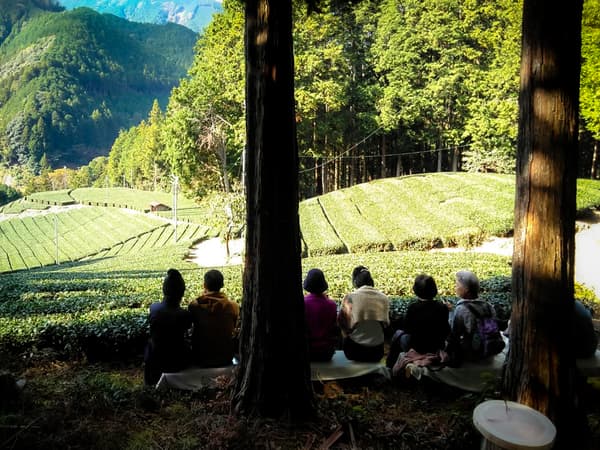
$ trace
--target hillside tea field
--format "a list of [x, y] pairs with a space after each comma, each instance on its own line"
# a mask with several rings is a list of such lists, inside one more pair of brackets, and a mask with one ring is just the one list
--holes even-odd
[[[506, 236], [512, 232], [514, 216], [515, 177], [510, 175], [467, 173], [435, 173], [396, 178], [382, 179], [329, 193], [300, 203], [300, 218], [304, 256], [313, 256], [344, 253], [357, 253], [396, 250], [426, 250], [438, 247], [472, 247], [478, 245], [490, 236]], [[577, 207], [579, 211], [600, 206], [600, 180], [578, 180]]]
[[[44, 266], [53, 264], [79, 260], [88, 257], [100, 258], [128, 252], [136, 252], [148, 247], [160, 247], [174, 240], [174, 227], [165, 221], [150, 215], [136, 213], [125, 209], [90, 207], [79, 207], [52, 214], [43, 214], [0, 221], [0, 272], [5, 272]], [[208, 228], [193, 223], [180, 223], [178, 227], [177, 240], [190, 244], [206, 237]]]
[[[85, 353], [89, 359], [140, 355], [147, 336], [146, 317], [150, 303], [161, 300], [162, 279], [168, 267], [176, 267], [181, 271], [186, 282], [185, 304], [202, 292], [202, 277], [205, 270], [183, 260], [187, 250], [185, 245], [171, 246], [122, 255], [0, 275], [0, 282], [3, 287], [0, 297], [0, 354], [25, 355], [42, 348], [50, 348], [67, 357], [75, 357]], [[437, 278], [441, 296], [453, 296], [453, 275], [456, 270], [467, 267], [479, 273], [483, 280], [509, 274], [510, 268], [507, 258], [487, 255], [410, 252], [389, 252], [364, 255], [339, 255], [331, 257], [307, 258], [303, 260], [303, 273], [312, 267], [321, 267], [325, 271], [330, 287], [330, 296], [339, 301], [345, 293], [352, 290], [350, 276], [353, 267], [359, 264], [366, 264], [372, 271], [377, 287], [396, 299], [396, 310], [402, 311], [401, 303], [413, 298], [411, 288], [415, 274], [427, 271]], [[229, 266], [221, 269], [225, 277], [225, 292], [234, 300], [240, 303], [242, 296], [242, 266]], [[505, 295], [506, 284], [501, 283], [495, 288], [499, 299]]]
[[[38, 194], [28, 201], [35, 203], [77, 201], [63, 212], [41, 214], [0, 220], [0, 270], [7, 272], [0, 275], [0, 354], [13, 357], [35, 354], [36, 350], [48, 348], [70, 359], [86, 354], [89, 359], [139, 357], [147, 337], [147, 313], [150, 303], [160, 300], [162, 279], [167, 269], [173, 267], [181, 269], [187, 284], [186, 303], [201, 293], [203, 270], [184, 259], [193, 243], [214, 235], [213, 227], [190, 222], [178, 224], [178, 239], [175, 244], [173, 225], [158, 216], [115, 207], [87, 206], [109, 196], [137, 209], [157, 199], [170, 206], [169, 198], [127, 189], [102, 190], [79, 189]], [[302, 261], [303, 273], [314, 267], [324, 269], [329, 285], [329, 295], [338, 302], [352, 289], [350, 275], [355, 265], [365, 265], [371, 270], [377, 287], [393, 299], [392, 317], [400, 317], [413, 297], [411, 284], [418, 273], [429, 273], [435, 277], [441, 298], [454, 302], [454, 273], [462, 269], [474, 270], [482, 280], [483, 296], [493, 302], [504, 319], [510, 314], [510, 258], [467, 252], [444, 253], [420, 251], [443, 245], [474, 245], [486, 236], [508, 234], [511, 230], [514, 177], [478, 174], [431, 174], [376, 181], [304, 201], [299, 206], [305, 257]], [[582, 180], [578, 187], [578, 207], [583, 210], [600, 206], [600, 183]], [[238, 303], [242, 300], [242, 266], [223, 267], [226, 293]], [[577, 286], [577, 297], [592, 302], [594, 294]], [[53, 265], [56, 254], [55, 229], [58, 233], [60, 265]], [[213, 201], [214, 207], [222, 209], [223, 203]]]

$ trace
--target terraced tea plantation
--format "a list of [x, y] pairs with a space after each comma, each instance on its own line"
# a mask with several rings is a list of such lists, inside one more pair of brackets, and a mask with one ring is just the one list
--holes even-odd
[[[333, 192], [300, 203], [300, 213], [303, 250], [305, 256], [397, 250], [425, 250], [437, 247], [470, 247], [478, 245], [489, 236], [504, 236], [512, 232], [514, 216], [515, 177], [509, 175], [462, 173], [436, 173], [397, 178], [387, 178]], [[600, 182], [592, 180], [578, 180], [577, 205], [578, 210], [600, 207]]]
[[[202, 291], [203, 269], [184, 259], [192, 243], [211, 235], [209, 227], [192, 223], [179, 224], [176, 244], [172, 224], [156, 215], [111, 207], [84, 205], [111, 193], [77, 190], [37, 195], [38, 199], [26, 201], [41, 205], [43, 201], [68, 202], [76, 196], [78, 203], [59, 213], [54, 212], [54, 204], [30, 217], [12, 218], [0, 220], [0, 270], [13, 272], [0, 274], [0, 354], [29, 358], [37, 349], [50, 348], [67, 358], [85, 355], [90, 359], [140, 357], [148, 333], [147, 314], [149, 303], [160, 300], [162, 279], [169, 266], [182, 270], [187, 288], [184, 303], [191, 301]], [[500, 316], [506, 318], [510, 312], [510, 258], [466, 252], [452, 253], [414, 251], [442, 245], [474, 244], [485, 236], [508, 234], [512, 227], [513, 177], [476, 174], [432, 174], [372, 182], [302, 202], [300, 206], [303, 244], [306, 257], [302, 261], [304, 273], [314, 266], [323, 269], [327, 277], [330, 296], [338, 301], [352, 289], [350, 275], [353, 267], [360, 264], [370, 268], [377, 287], [393, 299], [392, 316], [399, 317], [413, 298], [411, 290], [414, 277], [421, 272], [435, 276], [441, 297], [453, 302], [454, 273], [461, 269], [474, 270], [482, 280], [483, 296], [495, 305]], [[581, 180], [578, 187], [578, 209], [593, 208], [600, 206], [600, 183]], [[221, 267], [225, 277], [225, 291], [234, 301], [242, 302], [242, 266]], [[576, 297], [589, 303], [596, 297], [588, 290], [576, 285]], [[152, 193], [141, 199], [127, 199], [129, 206], [141, 206], [156, 198]], [[53, 266], [56, 254], [56, 229], [58, 233], [58, 252], [61, 264]]]
[[[137, 213], [125, 209], [90, 207], [79, 207], [52, 214], [40, 214], [29, 217], [4, 220], [0, 222], [0, 272], [5, 272], [79, 260], [92, 257], [103, 257], [132, 252], [138, 252], [145, 248], [161, 247], [174, 241], [175, 229], [170, 223], [150, 215]], [[206, 237], [208, 228], [197, 224], [180, 223], [177, 229], [177, 240], [190, 244]]]

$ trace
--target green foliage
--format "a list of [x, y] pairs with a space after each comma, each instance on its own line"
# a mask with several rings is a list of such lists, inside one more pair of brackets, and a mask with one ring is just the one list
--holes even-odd
[[600, 90], [600, 47], [597, 45], [600, 40], [600, 0], [585, 0], [584, 5], [582, 28], [582, 56], [583, 60], [581, 70], [580, 107], [582, 116], [587, 130], [593, 135], [596, 140], [600, 140], [600, 100], [598, 93]]
[[577, 196], [576, 200], [577, 206], [577, 211], [582, 211], [588, 209], [597, 209], [600, 202], [600, 185], [598, 184], [598, 180], [582, 179], [577, 179]]
[[[441, 246], [474, 246], [490, 235], [506, 235], [513, 227], [514, 178], [509, 176], [458, 174], [445, 173], [380, 180], [327, 194], [316, 199], [307, 200], [300, 203], [301, 227], [305, 252], [310, 255], [329, 254], [333, 253], [417, 249], [429, 249]], [[481, 192], [487, 193], [483, 199]]]
[[[319, 198], [318, 197], [302, 201], [299, 206], [300, 226], [302, 236], [303, 252], [303, 256], [315, 256], [344, 253], [348, 252], [348, 250], [334, 229], [329, 221]], [[311, 243], [310, 248], [307, 243]], [[318, 241], [319, 245], [315, 245]]]
[[10, 186], [0, 183], [0, 206], [7, 204], [18, 199], [21, 195], [17, 190]]
[[162, 131], [164, 151], [160, 158], [168, 169], [179, 176], [183, 186], [191, 195], [200, 197], [213, 190], [230, 191], [229, 178], [233, 178], [232, 174], [241, 174], [241, 155], [245, 141], [244, 97], [244, 50], [243, 41], [244, 17], [242, 5], [234, 1], [224, 1], [223, 12], [215, 15], [212, 21], [198, 41], [194, 61], [188, 73], [188, 78], [182, 80], [179, 86], [174, 89], [170, 98]]
[[101, 15], [85, 7], [67, 13], [45, 12], [34, 15], [27, 20], [17, 19], [11, 26], [12, 31], [4, 41], [0, 41], [0, 134], [5, 144], [2, 152], [4, 160], [12, 164], [24, 162], [31, 158], [38, 162], [44, 153], [53, 165], [80, 164], [103, 152], [114, 139], [119, 128], [137, 123], [148, 112], [155, 97], [165, 102], [171, 88], [185, 72], [191, 61], [196, 35], [189, 30], [175, 25], [161, 26], [133, 23], [108, 15]]

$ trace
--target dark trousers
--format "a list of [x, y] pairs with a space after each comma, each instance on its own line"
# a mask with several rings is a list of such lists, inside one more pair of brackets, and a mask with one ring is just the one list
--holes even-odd
[[383, 358], [384, 352], [384, 343], [376, 346], [365, 346], [357, 343], [348, 337], [345, 337], [343, 343], [343, 350], [347, 359], [363, 362], [378, 362]]
[[331, 360], [335, 352], [334, 348], [329, 350], [321, 351], [309, 350], [309, 353], [310, 361], [319, 362], [326, 362]]

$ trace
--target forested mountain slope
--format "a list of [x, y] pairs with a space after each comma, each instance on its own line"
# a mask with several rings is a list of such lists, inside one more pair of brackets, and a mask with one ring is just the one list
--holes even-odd
[[202, 31], [210, 21], [214, 13], [222, 10], [221, 2], [213, 0], [186, 0], [168, 1], [146, 0], [60, 0], [60, 4], [69, 9], [84, 6], [92, 8], [99, 12], [113, 14], [131, 21], [161, 24], [171, 22], [183, 25], [195, 31]]
[[155, 98], [165, 104], [171, 89], [185, 74], [193, 58], [193, 48], [198, 36], [192, 31], [176, 24], [158, 25], [133, 23], [109, 14], [100, 14], [87, 8], [59, 12], [54, 2], [35, 0], [15, 3], [11, 0], [0, 0], [0, 159], [7, 163], [37, 165], [44, 154], [52, 166], [85, 164], [96, 155], [107, 154], [119, 130], [140, 122], [148, 113]]

